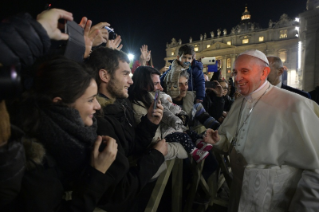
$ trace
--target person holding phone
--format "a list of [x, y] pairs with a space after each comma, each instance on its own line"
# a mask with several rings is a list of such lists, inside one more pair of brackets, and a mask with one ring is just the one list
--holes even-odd
[[[197, 163], [203, 160], [207, 157], [212, 146], [205, 143], [203, 137], [187, 129], [188, 119], [186, 112], [182, 110], [179, 106], [172, 103], [171, 97], [163, 92], [163, 89], [159, 83], [160, 81], [160, 73], [155, 69], [151, 67], [138, 67], [132, 79], [137, 82], [135, 87], [134, 85], [129, 89], [130, 99], [132, 101], [135, 112], [135, 119], [138, 121], [142, 115], [146, 112], [143, 108], [151, 104], [153, 98], [155, 102], [159, 99], [164, 108], [163, 117], [158, 130], [160, 138], [165, 138], [168, 143], [177, 143], [181, 144], [188, 154], [189, 153]], [[152, 141], [155, 143], [158, 137], [155, 136]], [[144, 92], [143, 90], [147, 90], [149, 92]]]
[[[95, 81], [83, 66], [62, 56], [57, 56], [42, 63], [36, 68], [33, 89], [24, 93], [21, 105], [21, 118], [23, 129], [26, 135], [23, 140], [26, 156], [26, 170], [22, 179], [21, 190], [17, 198], [12, 204], [8, 205], [9, 211], [70, 211], [74, 210], [81, 211], [93, 211], [106, 189], [112, 185], [117, 177], [123, 176], [125, 170], [115, 176], [107, 171], [113, 163], [117, 154], [117, 143], [113, 138], [105, 136], [97, 136], [96, 129], [97, 129], [96, 120], [93, 115], [101, 108], [96, 99], [97, 91], [97, 85]], [[72, 200], [63, 200], [63, 194], [68, 191], [72, 191]], [[99, 147], [104, 143], [104, 148]]]

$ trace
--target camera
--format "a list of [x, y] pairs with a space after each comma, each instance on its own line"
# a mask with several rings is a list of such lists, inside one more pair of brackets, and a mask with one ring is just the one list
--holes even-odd
[[215, 81], [206, 81], [205, 84], [205, 88], [211, 88], [215, 89], [217, 86], [219, 84]]
[[112, 40], [114, 40], [115, 39], [117, 35], [114, 31], [114, 29], [107, 26], [103, 27], [108, 30], [109, 35], [109, 39]]

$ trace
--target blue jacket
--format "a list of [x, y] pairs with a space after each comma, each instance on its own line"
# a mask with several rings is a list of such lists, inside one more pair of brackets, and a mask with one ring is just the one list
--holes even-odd
[[[196, 91], [196, 99], [203, 100], [205, 96], [205, 82], [202, 69], [203, 69], [203, 65], [201, 62], [194, 60], [193, 61], [191, 67], [188, 71], [190, 78], [188, 82], [188, 91]], [[171, 65], [168, 70], [162, 75], [160, 79], [161, 81], [161, 85], [164, 87], [163, 83], [165, 75], [171, 70]]]

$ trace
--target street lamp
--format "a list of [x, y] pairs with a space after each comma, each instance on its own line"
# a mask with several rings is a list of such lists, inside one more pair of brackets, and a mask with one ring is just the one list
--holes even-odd
[[129, 60], [132, 61], [133, 61], [134, 57], [134, 55], [130, 53], [128, 55]]

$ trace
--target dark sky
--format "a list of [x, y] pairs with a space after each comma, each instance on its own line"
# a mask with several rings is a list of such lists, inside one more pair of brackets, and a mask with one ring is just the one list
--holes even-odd
[[240, 22], [240, 18], [246, 4], [251, 14], [252, 22], [259, 23], [262, 28], [267, 28], [269, 19], [276, 22], [284, 12], [291, 18], [295, 18], [300, 13], [306, 10], [306, 4], [307, 0], [214, 0], [194, 1], [186, 0], [182, 1], [148, 0], [127, 1], [121, 0], [77, 0], [9, 0], [2, 0], [0, 6], [0, 13], [1, 19], [12, 14], [23, 11], [29, 11], [33, 16], [41, 11], [46, 3], [52, 3], [53, 7], [65, 9], [73, 13], [76, 22], [79, 22], [82, 16], [86, 16], [96, 24], [102, 21], [109, 22], [116, 32], [122, 36], [123, 51], [134, 53], [138, 58], [140, 45], [147, 44], [152, 52], [152, 57], [154, 62], [154, 66], [159, 69], [165, 65], [164, 61], [166, 44], [167, 42], [171, 42], [172, 36], [177, 39], [181, 38], [183, 43], [188, 43], [191, 35], [194, 41], [199, 39], [199, 35], [206, 32], [208, 37], [210, 30], [216, 32], [218, 28], [222, 29], [226, 28], [228, 32]]

